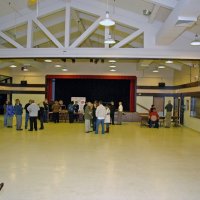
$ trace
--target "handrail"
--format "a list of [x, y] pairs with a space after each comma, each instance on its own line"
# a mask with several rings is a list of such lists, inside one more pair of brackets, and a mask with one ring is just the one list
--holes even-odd
[[138, 103], [135, 104], [137, 105], [145, 110], [149, 112], [149, 109], [142, 105]]

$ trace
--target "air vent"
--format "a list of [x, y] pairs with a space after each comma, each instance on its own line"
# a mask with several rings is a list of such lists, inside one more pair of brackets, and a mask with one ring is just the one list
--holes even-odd
[[195, 17], [184, 17], [180, 16], [182, 17], [178, 17], [178, 19], [176, 23], [176, 26], [187, 27], [189, 27], [193, 25], [197, 20], [197, 18]]

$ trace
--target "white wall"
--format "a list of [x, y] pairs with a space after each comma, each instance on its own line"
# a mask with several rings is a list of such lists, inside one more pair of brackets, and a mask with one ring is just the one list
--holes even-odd
[[[137, 96], [136, 102], [141, 105], [149, 109], [150, 109], [152, 104], [153, 104], [153, 96]], [[141, 113], [148, 113], [148, 111], [140, 107], [141, 106], [136, 105], [136, 112]]]
[[19, 99], [23, 107], [24, 107], [26, 103], [28, 103], [30, 99], [35, 100], [36, 103], [39, 103], [44, 101], [45, 99], [45, 95], [43, 94], [13, 94], [12, 97], [13, 101], [13, 105], [15, 103], [15, 99]]

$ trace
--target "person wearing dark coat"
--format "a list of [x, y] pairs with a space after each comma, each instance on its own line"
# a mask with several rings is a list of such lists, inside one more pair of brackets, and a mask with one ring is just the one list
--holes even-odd
[[114, 125], [114, 121], [115, 109], [114, 103], [112, 100], [110, 107], [110, 116], [112, 125]]
[[38, 118], [40, 122], [40, 130], [44, 129], [44, 114], [45, 110], [44, 105], [45, 104], [41, 103], [39, 105]]

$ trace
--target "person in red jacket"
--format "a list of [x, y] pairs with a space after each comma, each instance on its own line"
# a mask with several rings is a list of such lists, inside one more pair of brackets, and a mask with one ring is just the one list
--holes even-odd
[[157, 112], [155, 106], [149, 114], [149, 128], [153, 128], [152, 127], [154, 124], [154, 128], [159, 128], [159, 116]]

